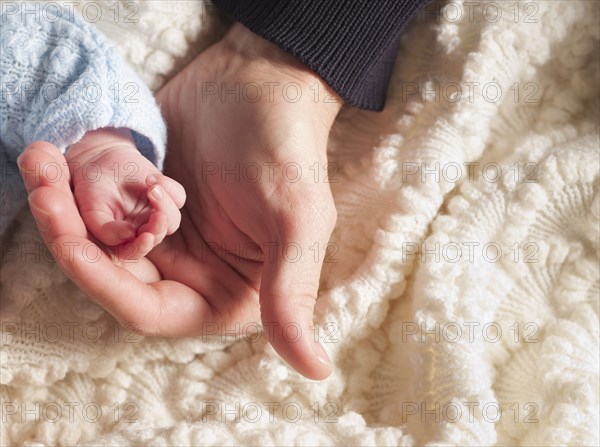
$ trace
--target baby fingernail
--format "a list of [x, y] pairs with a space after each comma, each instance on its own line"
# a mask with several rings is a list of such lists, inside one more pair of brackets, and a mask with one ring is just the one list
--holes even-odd
[[160, 188], [159, 186], [155, 186], [152, 190], [151, 193], [153, 197], [157, 200], [161, 200], [163, 197], [163, 193]]
[[151, 174], [147, 176], [147, 182], [150, 186], [151, 185], [158, 183], [158, 178], [153, 174]]

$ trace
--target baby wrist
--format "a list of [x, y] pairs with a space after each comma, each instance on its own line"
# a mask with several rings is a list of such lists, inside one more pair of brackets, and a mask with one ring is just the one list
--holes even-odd
[[131, 148], [135, 149], [135, 144], [131, 130], [124, 128], [103, 128], [91, 131], [85, 134], [82, 139], [67, 148], [65, 155], [66, 161], [72, 161], [83, 158], [88, 159], [93, 158], [106, 150], [113, 150], [120, 147], [125, 148]]

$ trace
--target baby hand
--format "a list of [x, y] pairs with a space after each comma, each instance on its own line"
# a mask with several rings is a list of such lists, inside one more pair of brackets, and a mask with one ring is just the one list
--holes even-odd
[[179, 226], [181, 218], [180, 209], [185, 201], [185, 191], [179, 183], [163, 174], [146, 158], [137, 150], [131, 132], [126, 129], [101, 129], [87, 133], [81, 141], [70, 147], [65, 156], [71, 170], [73, 191], [81, 217], [91, 234], [101, 242], [111, 247], [119, 258], [128, 259], [137, 259], [144, 256], [163, 240], [165, 236], [174, 233]]

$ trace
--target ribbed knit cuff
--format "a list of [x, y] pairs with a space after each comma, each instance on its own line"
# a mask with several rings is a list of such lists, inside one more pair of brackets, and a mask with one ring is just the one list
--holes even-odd
[[381, 110], [384, 105], [387, 87], [392, 71], [402, 28], [428, 0], [212, 0], [216, 6], [229, 13], [250, 30], [295, 56], [313, 70], [350, 105], [371, 110]]

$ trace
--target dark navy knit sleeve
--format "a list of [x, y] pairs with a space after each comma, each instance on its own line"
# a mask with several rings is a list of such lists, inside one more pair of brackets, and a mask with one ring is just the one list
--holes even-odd
[[385, 96], [398, 48], [400, 33], [404, 26], [428, 0], [212, 0], [217, 7], [227, 12], [253, 32], [274, 43], [287, 52], [295, 56], [313, 70], [350, 105], [371, 110], [382, 110], [385, 100]]

